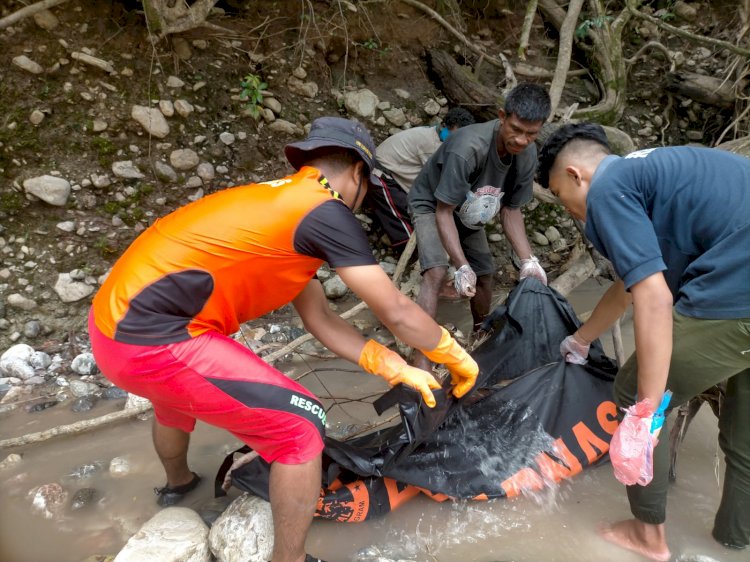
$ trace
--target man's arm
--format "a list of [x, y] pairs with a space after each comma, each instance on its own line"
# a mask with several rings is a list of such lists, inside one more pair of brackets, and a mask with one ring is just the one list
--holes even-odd
[[331, 310], [321, 284], [317, 279], [312, 279], [303, 290], [293, 301], [293, 305], [300, 315], [306, 329], [317, 339], [335, 354], [357, 364], [366, 341], [357, 330]]
[[365, 302], [379, 320], [397, 337], [409, 346], [423, 350], [433, 350], [441, 338], [441, 329], [428, 314], [420, 307], [398, 290], [379, 265], [365, 266], [340, 267], [336, 271], [347, 286]]
[[632, 296], [625, 290], [623, 280], [617, 280], [604, 294], [595, 307], [590, 317], [577, 331], [575, 335], [581, 342], [588, 344], [599, 337], [614, 324], [616, 320], [622, 316], [632, 301]]
[[[336, 270], [343, 281], [366, 302], [379, 319], [398, 337], [406, 343], [423, 351], [429, 357], [444, 364], [451, 373], [454, 396], [461, 397], [472, 388], [478, 372], [477, 364], [453, 339], [446, 330], [442, 329], [418, 306], [400, 292], [378, 265], [341, 267]], [[431, 374], [407, 365], [401, 357], [373, 340], [365, 341], [355, 329], [330, 310], [321, 285], [317, 280], [312, 280], [293, 302], [308, 330], [326, 346], [340, 356], [359, 364], [368, 372], [382, 376], [391, 384], [403, 383], [419, 390], [429, 407], [436, 405], [431, 390], [441, 387]]]
[[454, 217], [454, 211], [457, 205], [450, 205], [437, 200], [436, 221], [442, 244], [448, 254], [452, 264], [457, 268], [469, 264], [462, 249]]
[[654, 410], [659, 406], [665, 389], [671, 360], [673, 342], [672, 338], [673, 320], [672, 316], [673, 296], [662, 273], [658, 272], [631, 286], [634, 310], [633, 315], [634, 320], [636, 355], [638, 363], [638, 400], [649, 399]]
[[530, 258], [532, 254], [530, 245], [526, 233], [523, 216], [520, 209], [515, 209], [503, 206], [500, 212], [500, 218], [504, 233], [516, 253], [522, 260]]

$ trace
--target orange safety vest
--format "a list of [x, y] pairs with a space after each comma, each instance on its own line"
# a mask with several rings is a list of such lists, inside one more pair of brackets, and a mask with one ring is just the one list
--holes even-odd
[[337, 196], [328, 186], [318, 169], [304, 166], [298, 173], [278, 180], [235, 187], [214, 194], [185, 206], [158, 220], [138, 237], [115, 264], [93, 301], [94, 321], [101, 332], [114, 340], [140, 345], [157, 345], [185, 340], [211, 330], [228, 335], [237, 331], [241, 323], [261, 316], [293, 300], [315, 274], [323, 260], [298, 253], [294, 248], [295, 231], [302, 221], [313, 209]]

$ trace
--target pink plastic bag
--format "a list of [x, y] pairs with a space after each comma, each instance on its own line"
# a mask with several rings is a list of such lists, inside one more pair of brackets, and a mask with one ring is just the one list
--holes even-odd
[[653, 407], [647, 398], [625, 409], [626, 415], [613, 435], [610, 445], [610, 457], [617, 480], [626, 485], [632, 485], [636, 484], [644, 486], [651, 482], [653, 475], [653, 449], [658, 441], [651, 433]]

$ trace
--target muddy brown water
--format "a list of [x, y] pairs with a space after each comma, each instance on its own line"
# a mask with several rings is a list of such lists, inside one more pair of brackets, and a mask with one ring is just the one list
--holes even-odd
[[[438, 503], [420, 496], [380, 520], [356, 524], [314, 521], [307, 543], [309, 552], [332, 562], [352, 561], [360, 550], [375, 545], [387, 558], [445, 562], [452, 561], [582, 562], [606, 560], [636, 562], [644, 559], [606, 544], [594, 532], [598, 523], [626, 518], [630, 515], [624, 488], [614, 479], [610, 464], [592, 468], [553, 489], [517, 499], [486, 502]], [[115, 554], [138, 528], [158, 511], [152, 488], [163, 484], [163, 472], [150, 442], [150, 421], [134, 420], [90, 433], [0, 453], [0, 461], [11, 452], [23, 453], [23, 462], [0, 473], [0, 562], [78, 562], [93, 554]], [[709, 535], [720, 496], [724, 465], [717, 443], [717, 423], [706, 405], [692, 424], [680, 452], [677, 482], [672, 486], [669, 499], [667, 529], [674, 560], [688, 560], [700, 554], [721, 562], [748, 561], [748, 553], [728, 551], [714, 542]], [[305, 378], [305, 384], [320, 396], [337, 397], [328, 420], [343, 425], [367, 423], [376, 417], [369, 405], [343, 398], [364, 398], [386, 389], [380, 378], [338, 371], [318, 372]], [[200, 423], [192, 437], [190, 463], [205, 479], [186, 505], [197, 509], [212, 499], [213, 477], [223, 456], [239, 444], [230, 435]], [[82, 487], [94, 487], [99, 495], [89, 507], [75, 512], [66, 509], [50, 520], [32, 511], [29, 490], [49, 482], [60, 482], [71, 495]], [[3, 417], [0, 427], [0, 439], [11, 437], [82, 419], [62, 405], [33, 415], [19, 410]], [[115, 456], [127, 457], [131, 473], [117, 479], [105, 469], [79, 482], [65, 477], [77, 466], [98, 461], [106, 465]], [[579, 314], [590, 310], [605, 287], [590, 279], [569, 298]], [[452, 322], [465, 332], [470, 326], [464, 303], [442, 303], [439, 321]], [[123, 403], [100, 402], [90, 413], [91, 418], [120, 408]], [[627, 354], [632, 350], [632, 325], [628, 317], [622, 325]], [[308, 360], [295, 368], [321, 367], [320, 360]], [[335, 369], [352, 367], [344, 362], [332, 361], [324, 364]], [[605, 348], [612, 354], [611, 337], [603, 337]]]

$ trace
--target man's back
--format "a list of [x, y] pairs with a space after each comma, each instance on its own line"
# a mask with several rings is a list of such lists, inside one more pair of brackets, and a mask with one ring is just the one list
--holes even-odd
[[643, 268], [651, 268], [661, 258], [667, 269], [664, 273], [680, 312], [689, 316], [708, 318], [733, 318], [750, 316], [750, 160], [720, 150], [692, 147], [670, 147], [635, 152], [625, 158], [609, 157], [602, 162], [592, 180], [587, 202], [587, 235], [596, 246], [605, 250], [628, 286], [628, 278], [636, 280]]
[[441, 143], [437, 130], [429, 125], [424, 127], [415, 127], [395, 134], [387, 138], [377, 147], [376, 154], [378, 163], [388, 170], [401, 187], [408, 192], [417, 176], [432, 154], [440, 147]]

